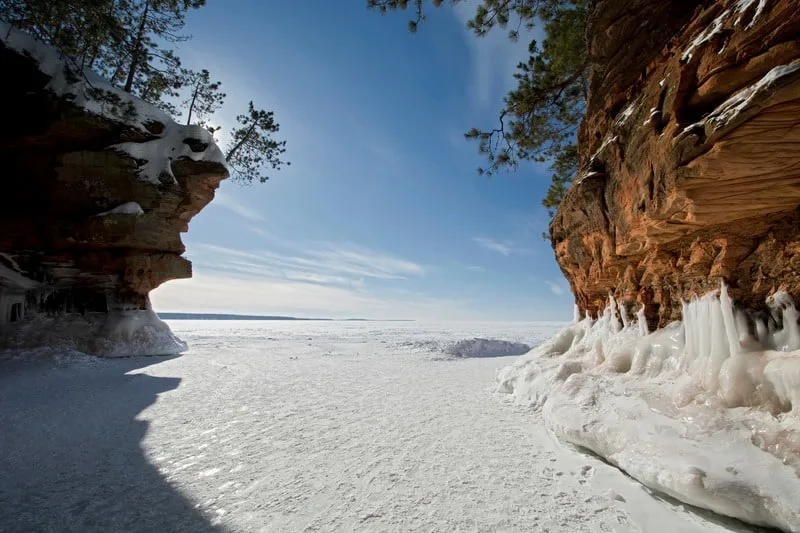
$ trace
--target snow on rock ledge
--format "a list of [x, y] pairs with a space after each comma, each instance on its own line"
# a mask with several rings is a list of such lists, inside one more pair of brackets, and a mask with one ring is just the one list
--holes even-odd
[[[0, 200], [0, 347], [33, 346], [59, 342], [88, 353], [109, 356], [178, 353], [184, 348], [150, 309], [149, 291], [170, 279], [191, 277], [191, 263], [181, 256], [185, 250], [179, 234], [188, 230], [189, 221], [213, 199], [215, 190], [228, 174], [222, 154], [206, 129], [179, 125], [158, 109], [118, 89], [92, 72], [74, 73], [54, 49], [4, 24], [0, 24], [0, 63], [7, 75], [0, 87], [0, 98], [18, 108], [0, 135], [0, 151], [3, 155], [4, 192]], [[74, 329], [83, 336], [69, 341], [69, 332]]]
[[772, 312], [765, 316], [735, 309], [725, 288], [684, 305], [685, 320], [646, 335], [635, 321], [629, 322], [614, 301], [596, 321], [587, 317], [564, 330], [513, 365], [498, 371], [499, 390], [513, 395], [516, 401], [540, 410], [549, 429], [559, 438], [597, 453], [649, 487], [690, 504], [752, 523], [794, 532], [800, 531], [800, 506], [796, 503], [800, 488], [800, 329], [797, 310], [787, 294], [777, 293], [771, 300]]

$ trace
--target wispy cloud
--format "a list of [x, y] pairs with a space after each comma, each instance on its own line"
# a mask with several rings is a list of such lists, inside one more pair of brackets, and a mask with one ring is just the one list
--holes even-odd
[[486, 237], [475, 237], [474, 240], [479, 246], [493, 252], [499, 253], [505, 256], [509, 256], [513, 254], [522, 255], [526, 255], [532, 253], [529, 249], [517, 246], [513, 241], [506, 240], [500, 241]]
[[545, 283], [550, 289], [553, 293], [560, 296], [566, 293], [566, 289], [560, 284], [549, 281], [545, 281]]
[[467, 270], [475, 272], [486, 272], [486, 270], [484, 267], [471, 265], [466, 267]]
[[265, 240], [270, 242], [270, 247], [243, 250], [212, 244], [197, 243], [193, 246], [190, 255], [197, 274], [190, 280], [169, 282], [152, 293], [154, 307], [161, 310], [205, 312], [220, 312], [315, 315], [341, 317], [346, 316], [364, 316], [388, 318], [465, 318], [469, 302], [429, 297], [421, 293], [404, 292], [399, 288], [411, 278], [426, 276], [426, 268], [414, 261], [350, 243], [310, 242], [288, 242], [273, 238], [265, 233]]
[[344, 284], [362, 283], [363, 278], [390, 280], [401, 280], [413, 276], [423, 276], [426, 270], [422, 265], [387, 254], [350, 244], [320, 243], [305, 243], [287, 251], [277, 251], [268, 249], [240, 250], [217, 245], [200, 243], [195, 245], [191, 257], [198, 266], [239, 275], [288, 279], [290, 274], [296, 279], [302, 278], [309, 282], [326, 283], [338, 282]]
[[213, 206], [217, 206], [226, 209], [243, 218], [252, 222], [265, 222], [265, 218], [261, 214], [249, 207], [239, 202], [232, 197], [221, 190], [218, 190], [213, 201], [210, 205]]
[[485, 237], [475, 237], [474, 240], [478, 245], [488, 250], [500, 253], [506, 256], [510, 255], [512, 251], [510, 244], [496, 241], [493, 239]]
[[[469, 47], [472, 65], [472, 75], [470, 89], [470, 96], [477, 107], [485, 109], [499, 105], [503, 96], [514, 87], [515, 81], [513, 75], [519, 62], [528, 60], [528, 44], [533, 39], [542, 42], [542, 30], [535, 28], [530, 32], [521, 27], [518, 40], [514, 43], [508, 39], [508, 30], [497, 27], [484, 36], [477, 39], [472, 30], [466, 28], [466, 23], [474, 17], [477, 4], [476, 0], [468, 0], [456, 4], [453, 9], [456, 17], [464, 26], [465, 39]], [[516, 27], [516, 21], [511, 20], [508, 29]]]

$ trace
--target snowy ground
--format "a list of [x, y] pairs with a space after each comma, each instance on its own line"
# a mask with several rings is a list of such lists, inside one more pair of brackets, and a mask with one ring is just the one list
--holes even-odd
[[[575, 450], [562, 448], [545, 430], [539, 414], [496, 392], [495, 370], [515, 362], [515, 356], [475, 357], [491, 353], [489, 342], [480, 351], [462, 340], [477, 337], [536, 344], [553, 335], [554, 325], [291, 322], [172, 321], [172, 330], [190, 344], [190, 351], [182, 357], [99, 360], [69, 353], [26, 352], [22, 358], [6, 351], [0, 358], [0, 531], [432, 531], [643, 532], [757, 531], [742, 524], [653, 495], [616, 469]], [[515, 345], [503, 344], [494, 353], [515, 353]]]

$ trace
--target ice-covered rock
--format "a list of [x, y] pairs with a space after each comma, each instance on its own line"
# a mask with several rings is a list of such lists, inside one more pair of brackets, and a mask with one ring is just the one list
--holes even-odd
[[764, 316], [735, 308], [724, 285], [719, 290], [684, 304], [684, 319], [649, 334], [634, 321], [624, 327], [621, 314], [613, 302], [596, 321], [588, 317], [574, 324], [497, 374], [499, 391], [513, 395], [517, 402], [540, 409], [548, 427], [558, 437], [600, 455], [647, 486], [695, 506], [753, 523], [794, 532], [800, 531], [800, 506], [796, 505], [800, 487], [800, 329], [797, 310], [788, 295], [779, 292], [771, 299], [772, 311]]

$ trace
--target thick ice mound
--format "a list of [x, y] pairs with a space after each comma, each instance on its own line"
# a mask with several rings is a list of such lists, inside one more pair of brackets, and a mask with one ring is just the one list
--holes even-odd
[[771, 298], [772, 313], [761, 316], [734, 309], [724, 285], [720, 291], [684, 305], [684, 320], [648, 335], [642, 320], [631, 322], [613, 301], [597, 321], [587, 317], [570, 326], [511, 366], [498, 371], [499, 390], [513, 395], [518, 402], [540, 409], [548, 428], [560, 438], [599, 454], [649, 487], [691, 504], [752, 523], [800, 532], [800, 329], [797, 311], [789, 296], [780, 292]]
[[2, 348], [23, 349], [46, 345], [49, 349], [66, 350], [104, 357], [120, 357], [154, 355], [177, 355], [187, 350], [187, 344], [174, 335], [167, 324], [161, 320], [153, 310], [124, 310], [105, 313], [87, 313], [83, 315], [39, 316], [32, 320], [16, 323], [3, 329]]
[[530, 351], [531, 347], [527, 344], [495, 339], [475, 338], [461, 340], [449, 346], [445, 349], [445, 353], [452, 356], [461, 358], [476, 357], [496, 357], [522, 355]]

